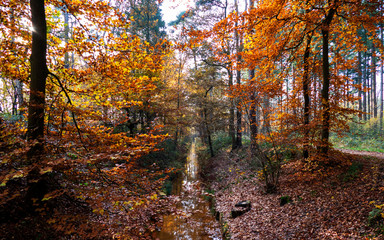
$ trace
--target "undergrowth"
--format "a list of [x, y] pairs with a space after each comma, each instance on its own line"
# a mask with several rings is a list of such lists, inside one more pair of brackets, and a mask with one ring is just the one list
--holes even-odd
[[365, 151], [380, 152], [384, 153], [384, 134], [379, 131], [379, 123], [378, 119], [372, 119], [364, 123], [358, 123], [356, 120], [348, 123], [349, 127], [349, 131], [345, 132], [341, 135], [337, 135], [336, 133], [332, 133], [330, 139], [332, 143], [336, 148], [349, 149], [361, 151]]

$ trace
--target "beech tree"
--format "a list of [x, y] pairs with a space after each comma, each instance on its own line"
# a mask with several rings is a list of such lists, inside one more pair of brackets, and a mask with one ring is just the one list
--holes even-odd
[[32, 140], [37, 139], [41, 142], [44, 135], [44, 121], [45, 95], [46, 79], [48, 75], [48, 71], [46, 63], [47, 33], [47, 28], [46, 24], [44, 0], [32, 0], [30, 1], [32, 20], [32, 28], [33, 26], [32, 38], [31, 71], [30, 92], [30, 99], [28, 111], [28, 133], [27, 131], [28, 138]]
[[[0, 25], [2, 58], [1, 75], [5, 81], [16, 79], [28, 82], [28, 72], [31, 71], [28, 122], [28, 130], [23, 128], [24, 121], [1, 128], [1, 181], [2, 191], [14, 181], [20, 181], [20, 188], [2, 192], [1, 205], [10, 206], [14, 203], [27, 202], [26, 207], [19, 208], [27, 215], [35, 213], [36, 209], [42, 209], [46, 227], [68, 235], [75, 234], [81, 238], [103, 237], [109, 238], [114, 234], [129, 237], [143, 235], [145, 230], [133, 227], [141, 222], [149, 224], [153, 232], [155, 227], [150, 218], [158, 214], [159, 195], [164, 178], [164, 172], [155, 165], [143, 167], [137, 162], [140, 157], [157, 149], [156, 145], [168, 136], [162, 131], [162, 123], [159, 118], [162, 102], [158, 101], [165, 86], [160, 77], [166, 57], [170, 52], [167, 43], [160, 39], [158, 44], [152, 44], [124, 30], [129, 29], [130, 23], [114, 4], [103, 1], [45, 1], [33, 0], [29, 3], [23, 2], [5, 1], [0, 10], [4, 20]], [[67, 201], [86, 206], [90, 212], [74, 215], [55, 204], [51, 205], [52, 201]], [[131, 134], [118, 130], [119, 126], [135, 121], [135, 115], [127, 115], [127, 110], [136, 110], [136, 130]], [[139, 222], [130, 218], [123, 220], [130, 226], [111, 227], [128, 215], [141, 216]], [[20, 137], [26, 132], [34, 147], [29, 151], [30, 145]], [[74, 23], [69, 35], [66, 14]], [[33, 157], [38, 155], [38, 161], [29, 161], [26, 151]], [[4, 37], [9, 33], [13, 33], [14, 40]], [[27, 26], [32, 18], [33, 32]], [[31, 65], [25, 64], [31, 52]], [[13, 19], [8, 17], [12, 11], [16, 12]], [[69, 67], [69, 55], [73, 56]], [[4, 214], [12, 214], [10, 210]]]

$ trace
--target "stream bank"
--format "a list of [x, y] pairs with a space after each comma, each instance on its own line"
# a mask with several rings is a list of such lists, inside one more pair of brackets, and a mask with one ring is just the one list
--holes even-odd
[[[231, 239], [258, 239], [262, 240], [277, 239], [384, 239], [383, 222], [375, 225], [368, 223], [374, 209], [384, 203], [384, 162], [378, 158], [369, 158], [359, 155], [344, 154], [338, 151], [331, 151], [332, 156], [343, 160], [339, 165], [326, 169], [322, 172], [311, 172], [303, 170], [300, 159], [293, 159], [282, 166], [282, 173], [278, 192], [274, 194], [265, 194], [263, 182], [258, 179], [256, 172], [250, 170], [248, 150], [244, 148], [233, 152], [224, 150], [215, 156], [204, 161], [202, 174], [204, 181], [211, 188], [216, 200], [215, 206], [231, 235]], [[253, 206], [249, 212], [235, 218], [231, 217], [231, 212], [237, 202], [249, 200]], [[291, 198], [290, 202], [282, 206], [280, 200], [285, 197]]]

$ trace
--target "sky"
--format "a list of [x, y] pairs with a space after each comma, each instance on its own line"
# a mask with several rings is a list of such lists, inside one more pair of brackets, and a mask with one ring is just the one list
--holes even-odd
[[172, 21], [176, 20], [177, 16], [182, 12], [185, 11], [192, 6], [194, 6], [194, 1], [190, 0], [164, 0], [162, 3], [161, 7], [163, 16], [163, 19], [165, 22], [167, 24]]

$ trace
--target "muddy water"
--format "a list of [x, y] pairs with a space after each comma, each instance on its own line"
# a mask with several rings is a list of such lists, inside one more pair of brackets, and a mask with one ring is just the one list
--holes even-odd
[[180, 200], [177, 205], [177, 212], [171, 215], [165, 216], [162, 228], [160, 232], [156, 233], [153, 239], [164, 240], [222, 240], [219, 224], [211, 214], [208, 202], [203, 199], [201, 182], [199, 181], [198, 176], [199, 167], [196, 152], [196, 144], [194, 139], [189, 151], [186, 163], [185, 171], [179, 180], [174, 183], [173, 194], [178, 195]]

